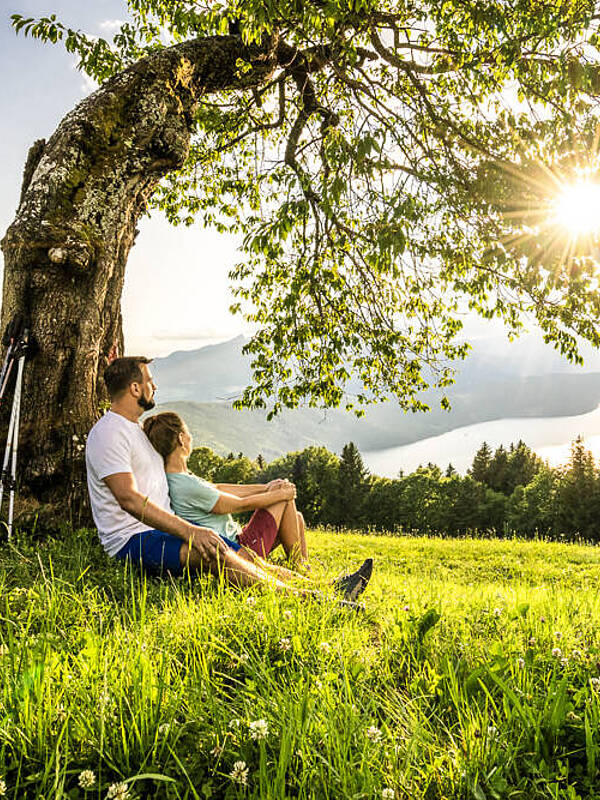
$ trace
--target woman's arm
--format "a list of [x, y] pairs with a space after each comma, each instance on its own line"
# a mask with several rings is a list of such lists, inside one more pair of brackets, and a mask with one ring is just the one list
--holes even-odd
[[283, 483], [285, 479], [277, 479], [266, 484], [255, 484], [251, 485], [241, 484], [214, 484], [218, 491], [243, 498], [253, 495], [260, 494], [269, 491], [274, 484], [277, 485]]
[[245, 497], [241, 497], [225, 492], [219, 492], [219, 498], [212, 509], [212, 513], [221, 514], [234, 513], [262, 508], [266, 508], [279, 502], [290, 500], [295, 498], [296, 494], [295, 488], [290, 484], [286, 484], [278, 488], [256, 494], [249, 495]]

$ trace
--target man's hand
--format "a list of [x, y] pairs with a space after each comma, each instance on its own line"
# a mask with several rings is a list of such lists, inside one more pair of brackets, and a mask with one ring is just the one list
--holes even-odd
[[202, 559], [208, 562], [220, 559], [228, 552], [229, 548], [220, 536], [210, 529], [194, 525], [189, 525], [189, 531], [190, 535], [189, 546], [194, 548], [200, 555]]

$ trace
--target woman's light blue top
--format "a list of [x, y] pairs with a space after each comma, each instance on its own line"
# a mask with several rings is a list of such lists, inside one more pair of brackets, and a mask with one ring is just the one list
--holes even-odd
[[220, 496], [217, 488], [212, 484], [191, 473], [166, 473], [172, 509], [176, 515], [195, 524], [209, 528], [218, 534], [231, 540], [236, 540], [241, 529], [230, 514], [216, 514], [211, 512]]

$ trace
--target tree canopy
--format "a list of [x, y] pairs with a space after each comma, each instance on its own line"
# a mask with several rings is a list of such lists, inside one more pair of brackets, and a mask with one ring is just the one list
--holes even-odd
[[[14, 29], [51, 42], [60, 42], [79, 57], [79, 67], [101, 83], [159, 49], [193, 38], [232, 35], [276, 55], [277, 69], [262, 87], [203, 93], [196, 100], [193, 143], [185, 165], [165, 179], [151, 201], [174, 223], [191, 224], [197, 219], [243, 236], [242, 258], [230, 273], [237, 299], [234, 308], [257, 327], [247, 351], [253, 356], [254, 381], [238, 402], [249, 407], [343, 404], [358, 411], [364, 403], [393, 395], [404, 408], [424, 409], [423, 390], [432, 385], [443, 388], [452, 381], [453, 362], [469, 352], [460, 331], [466, 311], [503, 319], [511, 336], [531, 318], [541, 327], [545, 339], [572, 360], [579, 360], [578, 337], [599, 345], [600, 296], [590, 238], [572, 240], [551, 215], [559, 188], [583, 175], [594, 177], [598, 170], [598, 3], [577, 0], [491, 2], [363, 0], [127, 0], [129, 16], [111, 41], [88, 36], [51, 16], [36, 20], [13, 14]], [[251, 67], [241, 58], [237, 65], [241, 75]]]

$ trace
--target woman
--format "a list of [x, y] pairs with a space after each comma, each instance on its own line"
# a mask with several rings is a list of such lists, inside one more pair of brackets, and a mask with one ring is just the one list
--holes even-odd
[[[221, 484], [214, 485], [191, 473], [187, 467], [187, 461], [192, 451], [192, 437], [183, 420], [175, 412], [164, 412], [145, 419], [143, 428], [151, 443], [164, 460], [172, 508], [177, 515], [195, 524], [214, 530], [241, 557], [254, 562], [283, 578], [307, 578], [284, 568], [270, 564], [264, 560], [280, 543], [289, 558], [309, 571], [304, 519], [295, 506], [296, 491], [294, 485], [284, 479], [278, 479], [266, 484], [247, 485]], [[372, 573], [372, 559], [367, 559], [356, 572], [343, 576], [334, 582], [334, 587], [348, 600], [354, 600], [366, 587]], [[232, 518], [232, 513], [255, 510], [247, 525], [243, 529]]]
[[[191, 473], [187, 467], [187, 461], [192, 451], [192, 437], [183, 420], [175, 412], [163, 412], [146, 419], [143, 424], [144, 431], [155, 449], [163, 456], [173, 511], [179, 516], [198, 525], [211, 528], [242, 557], [261, 562], [280, 544], [291, 561], [309, 570], [304, 520], [295, 505], [296, 489], [288, 480], [277, 480], [258, 485], [212, 484]], [[250, 522], [243, 528], [233, 519], [232, 514], [254, 509]], [[276, 571], [291, 577], [290, 571], [278, 567]]]

